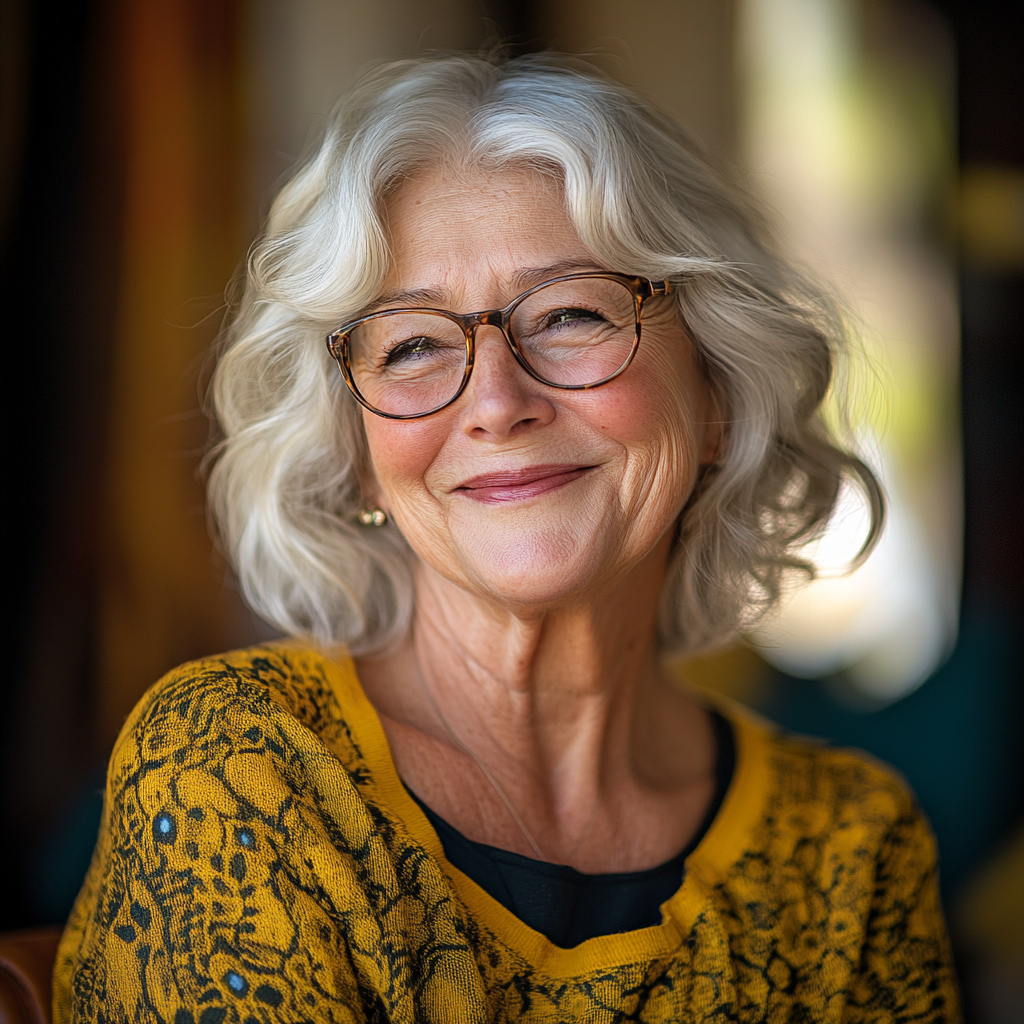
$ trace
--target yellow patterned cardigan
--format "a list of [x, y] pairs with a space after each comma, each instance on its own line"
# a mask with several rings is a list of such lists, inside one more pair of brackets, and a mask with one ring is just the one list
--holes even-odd
[[737, 737], [734, 779], [718, 816], [686, 864], [684, 885], [662, 908], [662, 924], [561, 949], [526, 926], [446, 861], [438, 838], [396, 775], [381, 725], [348, 660], [281, 643], [183, 665], [152, 688], [127, 721], [112, 755], [98, 846], [62, 941], [55, 970], [54, 1021], [189, 1024], [280, 1021], [492, 1024], [496, 1022], [957, 1021], [960, 1012], [938, 898], [934, 841], [906, 786], [867, 756], [783, 736], [738, 708], [727, 710]]

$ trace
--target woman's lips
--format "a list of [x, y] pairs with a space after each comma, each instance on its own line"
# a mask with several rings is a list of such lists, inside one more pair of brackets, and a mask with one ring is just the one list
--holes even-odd
[[500, 503], [525, 500], [551, 491], [572, 482], [591, 470], [594, 466], [564, 465], [540, 465], [513, 471], [482, 475], [464, 482], [455, 488], [454, 492], [484, 503]]

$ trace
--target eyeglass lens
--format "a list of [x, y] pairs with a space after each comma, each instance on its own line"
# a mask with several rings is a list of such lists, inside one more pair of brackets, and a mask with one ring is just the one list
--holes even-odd
[[[637, 334], [634, 296], [628, 286], [614, 279], [588, 278], [551, 283], [526, 296], [513, 310], [508, 327], [524, 361], [541, 380], [556, 386], [588, 386], [616, 373], [629, 358]], [[466, 371], [467, 349], [462, 325], [439, 313], [405, 312], [375, 316], [354, 329], [349, 336], [349, 363], [354, 383], [367, 404], [388, 415], [411, 416], [433, 411], [451, 401], [461, 385]]]

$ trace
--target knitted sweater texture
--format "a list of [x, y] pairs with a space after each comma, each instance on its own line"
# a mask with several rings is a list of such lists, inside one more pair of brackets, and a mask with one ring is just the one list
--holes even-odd
[[439, 1024], [670, 1022], [955, 1022], [961, 1017], [937, 891], [934, 840], [909, 791], [892, 772], [865, 755], [787, 736], [735, 705], [724, 708], [736, 734], [737, 760], [733, 780], [719, 814], [687, 863], [682, 887], [662, 907], [662, 924], [560, 948], [529, 928], [446, 861], [438, 837], [398, 779], [380, 722], [359, 684], [350, 659], [278, 643], [184, 665], [153, 686], [129, 718], [112, 754], [100, 834], [91, 867], [62, 940], [55, 971], [54, 1022], [154, 1021], [169, 1024], [296, 1022]]

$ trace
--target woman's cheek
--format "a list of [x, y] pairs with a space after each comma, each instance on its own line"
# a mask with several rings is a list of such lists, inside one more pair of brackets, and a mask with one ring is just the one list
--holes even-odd
[[422, 420], [406, 421], [387, 420], [364, 411], [364, 425], [372, 464], [377, 480], [383, 492], [381, 499], [387, 502], [388, 496], [422, 487], [424, 475], [436, 457], [446, 432], [438, 429], [439, 425], [433, 417]]
[[605, 435], [624, 444], [645, 447], [660, 447], [671, 437], [673, 441], [694, 436], [689, 422], [693, 403], [682, 381], [667, 366], [660, 374], [650, 364], [630, 378], [632, 367], [620, 378], [609, 386], [587, 393], [595, 398], [591, 419]]

